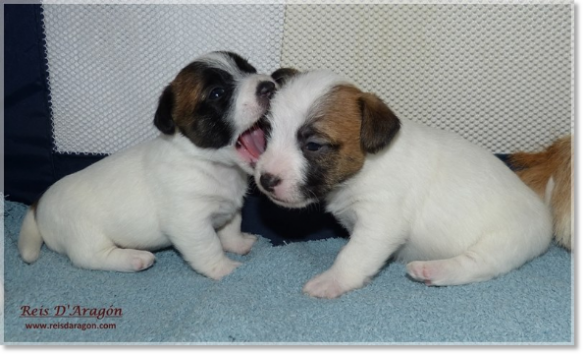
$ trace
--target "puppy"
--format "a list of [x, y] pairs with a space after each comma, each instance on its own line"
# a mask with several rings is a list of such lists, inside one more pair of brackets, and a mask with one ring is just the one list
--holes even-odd
[[255, 68], [237, 54], [226, 52], [213, 52], [197, 59], [181, 70], [173, 81], [163, 90], [153, 123], [162, 133], [157, 138], [110, 156], [80, 171], [65, 177], [50, 187], [26, 213], [19, 239], [19, 251], [24, 261], [31, 263], [37, 259], [43, 242], [52, 250], [68, 256], [75, 265], [82, 268], [131, 272], [143, 270], [151, 266], [155, 258], [150, 251], [173, 245], [194, 270], [210, 278], [219, 279], [230, 273], [240, 264], [225, 256], [224, 251], [240, 254], [248, 253], [256, 238], [240, 231], [242, 199], [247, 189], [247, 176], [264, 146], [263, 134], [256, 124], [268, 108], [276, 84], [269, 76], [257, 74]]
[[573, 199], [572, 150], [572, 134], [561, 138], [556, 141], [544, 151], [536, 153], [518, 152], [510, 156], [510, 162], [521, 180], [534, 190], [545, 202], [551, 208], [553, 216], [554, 232], [555, 241], [560, 245], [570, 251], [573, 249], [572, 218]]
[[407, 264], [408, 274], [416, 280], [438, 286], [463, 284], [487, 280], [516, 268], [545, 251], [551, 240], [552, 225], [550, 212], [537, 195], [522, 183], [506, 166], [490, 153], [453, 134], [399, 118], [375, 95], [363, 92], [333, 72], [321, 71], [295, 74], [288, 69], [288, 74], [279, 79], [285, 83], [274, 96], [267, 118], [272, 126], [266, 149], [256, 165], [255, 180], [261, 191], [277, 204], [292, 208], [300, 208], [324, 199], [327, 208], [351, 233], [350, 240], [341, 251], [330, 269], [309, 281], [303, 291], [313, 297], [334, 298], [348, 291], [364, 286], [380, 269], [391, 256]]

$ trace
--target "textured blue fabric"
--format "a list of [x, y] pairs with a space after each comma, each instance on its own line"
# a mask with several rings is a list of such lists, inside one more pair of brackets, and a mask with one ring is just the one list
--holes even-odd
[[[282, 246], [272, 246], [268, 240], [261, 238], [248, 256], [234, 258], [245, 262], [233, 274], [216, 283], [192, 271], [173, 249], [156, 252], [157, 261], [151, 269], [138, 273], [125, 273], [92, 271], [75, 268], [65, 256], [59, 255], [43, 247], [39, 261], [27, 266], [19, 257], [16, 246], [18, 233], [26, 205], [5, 201], [5, 342], [184, 342], [207, 343], [440, 343], [522, 343], [573, 344], [572, 255], [554, 245], [542, 256], [513, 272], [491, 281], [463, 286], [445, 287], [429, 287], [406, 278], [404, 265], [392, 263], [382, 270], [369, 286], [333, 300], [313, 299], [302, 294], [301, 288], [308, 279], [329, 267], [346, 240], [338, 238], [318, 241], [298, 242]], [[24, 318], [20, 317], [23, 306], [51, 309], [60, 305], [80, 306], [90, 308], [121, 308], [123, 317], [98, 320], [94, 318]], [[116, 323], [116, 330], [26, 330], [25, 323], [66, 323]]]

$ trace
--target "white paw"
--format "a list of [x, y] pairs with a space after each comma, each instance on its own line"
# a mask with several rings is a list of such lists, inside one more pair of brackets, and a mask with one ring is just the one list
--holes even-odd
[[257, 237], [254, 235], [246, 233], [241, 233], [241, 236], [233, 237], [221, 240], [222, 245], [224, 250], [228, 252], [231, 252], [236, 254], [243, 255], [247, 254], [251, 249], [254, 244], [257, 240]]
[[423, 282], [428, 286], [435, 285], [435, 279], [438, 272], [437, 268], [428, 262], [418, 261], [414, 261], [407, 264], [407, 273], [414, 279]]
[[336, 273], [329, 270], [319, 275], [318, 275], [305, 284], [303, 291], [306, 294], [313, 297], [331, 299], [336, 298], [340, 296], [353, 288], [344, 287], [338, 278]]
[[228, 258], [225, 258], [213, 268], [211, 270], [207, 275], [210, 278], [217, 280], [219, 280], [233, 272], [236, 268], [240, 266], [242, 263], [232, 260]]
[[130, 258], [131, 265], [134, 271], [141, 271], [146, 269], [152, 266], [155, 260], [155, 256], [151, 252], [145, 251], [132, 251]]
[[418, 281], [424, 281], [428, 278], [424, 276], [426, 272], [425, 273], [424, 265], [422, 262], [416, 261], [415, 262], [411, 262], [406, 265], [407, 272], [409, 276]]

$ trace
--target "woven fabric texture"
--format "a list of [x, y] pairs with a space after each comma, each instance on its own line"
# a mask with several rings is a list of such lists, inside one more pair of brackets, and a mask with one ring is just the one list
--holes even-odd
[[229, 50], [239, 53], [250, 60], [259, 72], [268, 72], [278, 67], [284, 14], [284, 5], [59, 5], [43, 4], [43, 10], [50, 84], [52, 116], [56, 151], [62, 153], [112, 153], [156, 135], [152, 122], [160, 93], [181, 68], [200, 55], [215, 50]]
[[283, 44], [282, 65], [306, 69], [326, 67], [342, 73], [365, 89], [381, 96], [400, 117], [422, 122], [432, 126], [453, 131], [495, 153], [509, 153], [514, 151], [539, 149], [560, 136], [571, 131], [572, 105], [572, 5], [440, 4], [392, 5], [291, 5], [287, 7]]
[[463, 4], [313, 4], [233, 5], [43, 5], [54, 133], [57, 153], [111, 153], [155, 135], [151, 122], [159, 94], [180, 68], [197, 56], [212, 50], [232, 50], [245, 56], [262, 72], [269, 72], [283, 65], [304, 69], [328, 68], [345, 75], [363, 89], [378, 94], [399, 116], [455, 132], [495, 153], [540, 149], [572, 130], [573, 100], [573, 5], [568, 3]]

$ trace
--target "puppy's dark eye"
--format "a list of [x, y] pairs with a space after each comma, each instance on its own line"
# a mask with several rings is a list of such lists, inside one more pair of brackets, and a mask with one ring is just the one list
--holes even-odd
[[309, 151], [315, 152], [320, 150], [323, 146], [323, 145], [316, 142], [308, 142], [307, 144], [306, 142], [305, 148]]
[[225, 89], [221, 87], [217, 87], [212, 90], [209, 95], [208, 98], [213, 101], [217, 100], [223, 97], [225, 93]]

